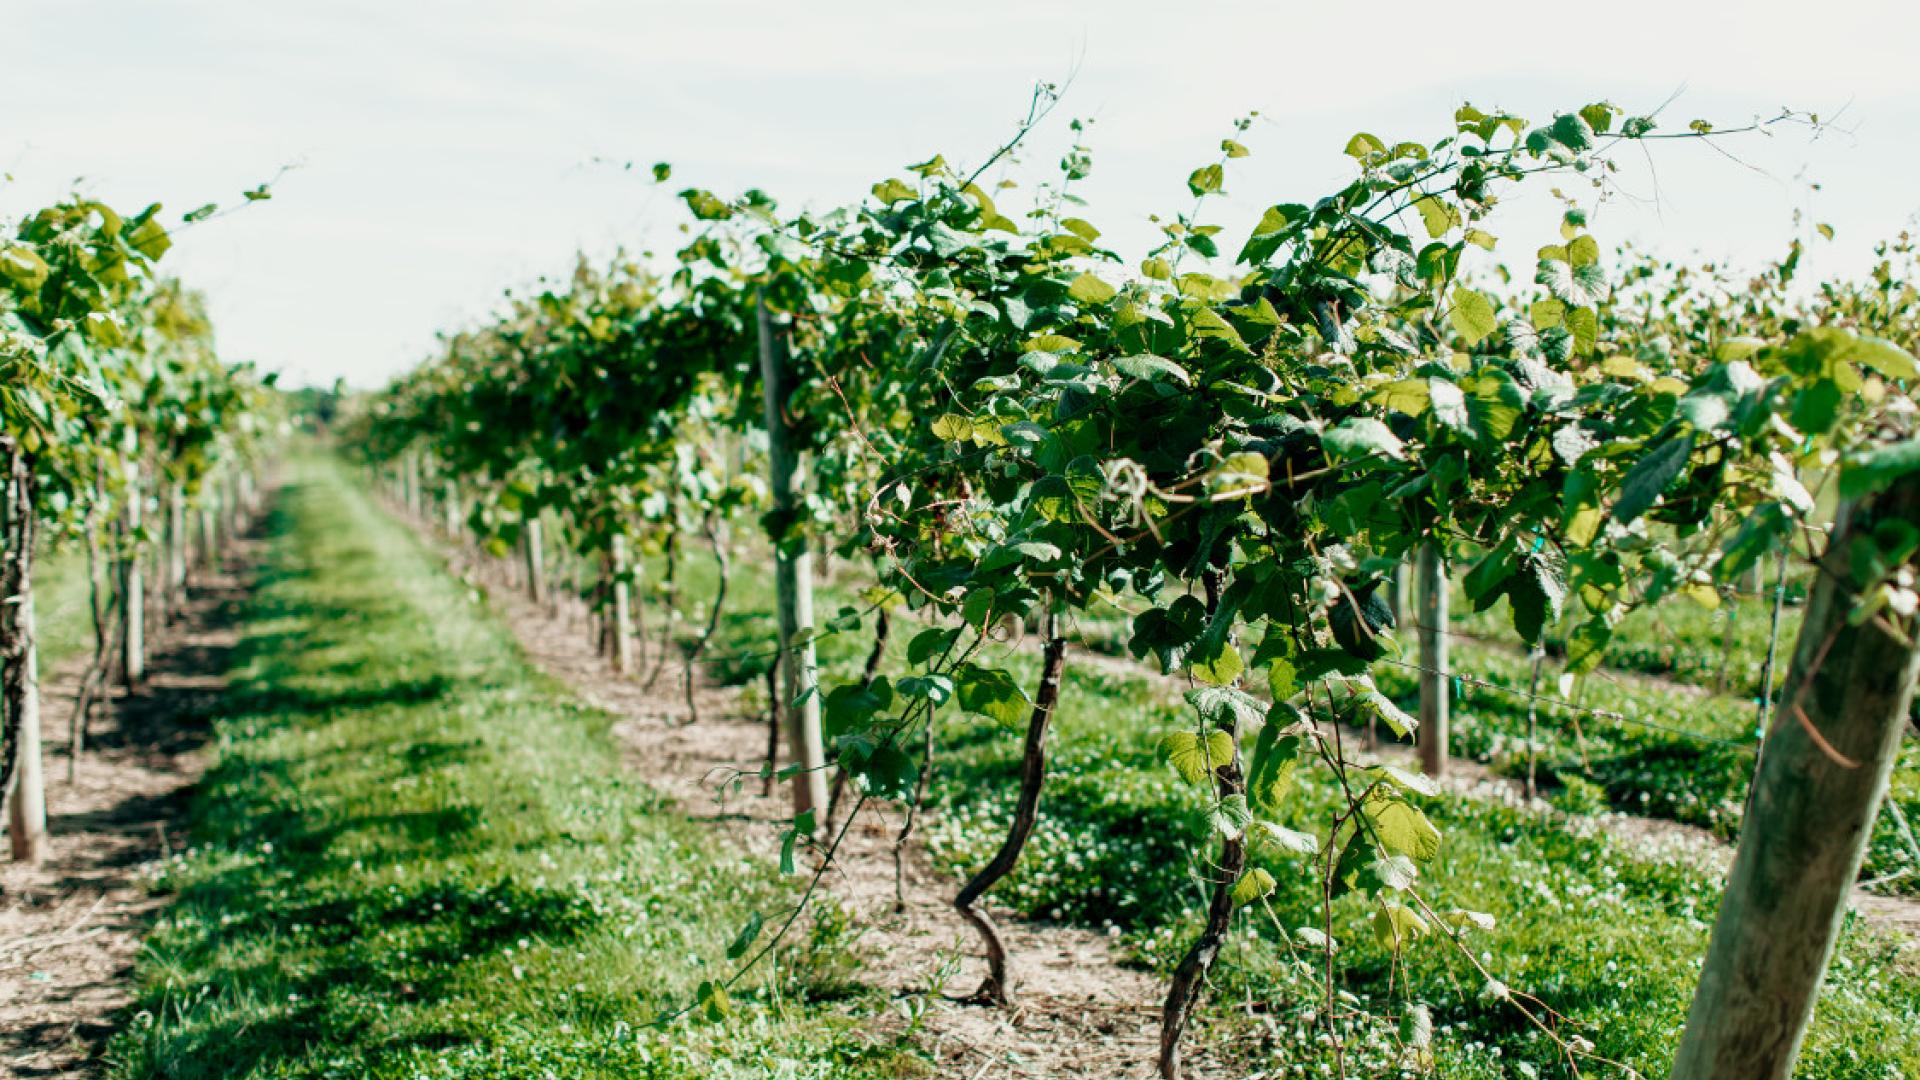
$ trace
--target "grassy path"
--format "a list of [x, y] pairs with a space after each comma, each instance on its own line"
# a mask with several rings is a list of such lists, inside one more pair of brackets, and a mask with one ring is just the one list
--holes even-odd
[[[623, 767], [609, 714], [588, 707], [529, 661], [502, 620], [332, 465], [298, 462], [270, 526], [264, 565], [215, 735], [220, 750], [195, 811], [195, 849], [168, 865], [162, 883], [178, 895], [141, 968], [141, 1014], [113, 1043], [117, 1077], [843, 1077], [925, 1075], [892, 1041], [859, 1030], [890, 1001], [848, 984], [842, 938], [811, 940], [782, 963], [777, 980], [743, 989], [729, 1024], [647, 1029], [649, 1018], [690, 1000], [748, 914], [792, 902], [793, 885], [686, 816]], [[1448, 844], [1428, 883], [1442, 902], [1495, 913], [1500, 928], [1476, 940], [1491, 968], [1554, 1004], [1605, 1052], [1656, 1076], [1667, 1059], [1717, 896], [1710, 872], [1644, 856], [1507, 805], [1466, 800], [1433, 807]], [[1192, 928], [1190, 854], [1203, 831], [1196, 794], [1174, 782], [1152, 748], [1157, 733], [1186, 722], [1147, 679], [1074, 669], [1062, 710], [1055, 779], [1035, 849], [999, 899], [1028, 914], [1109, 933], [1145, 966], [1164, 968]], [[1403, 966], [1373, 942], [1361, 907], [1342, 904], [1335, 931], [1347, 949], [1346, 990], [1386, 1009], [1405, 994], [1434, 1006], [1443, 1077], [1563, 1075], [1554, 1053], [1443, 949], [1424, 949]], [[1809, 1077], [1897, 1077], [1920, 1067], [1920, 975], [1897, 944], [1854, 935], [1840, 954], [1802, 1070]], [[1202, 1039], [1230, 1043], [1280, 1076], [1321, 1069], [1307, 976], [1289, 958], [1288, 929], [1256, 919], [1234, 938]], [[937, 862], [951, 870], [977, 864], [1002, 815], [1011, 746], [985, 725], [956, 720], [947, 731], [930, 838]], [[721, 653], [765, 641], [755, 582], [745, 581]], [[1389, 1033], [1352, 1028], [1361, 1073], [1392, 1076], [1400, 1063]], [[1278, 912], [1308, 910], [1301, 868], [1275, 861]], [[857, 664], [864, 642], [845, 636], [822, 644], [825, 663], [836, 671]], [[1332, 795], [1308, 783], [1299, 794], [1301, 826], [1317, 821]]]
[[824, 949], [797, 949], [775, 980], [737, 994], [733, 1023], [656, 1032], [644, 1025], [662, 1010], [687, 1003], [748, 913], [788, 902], [791, 886], [743, 862], [621, 770], [607, 716], [582, 706], [523, 659], [504, 626], [330, 464], [296, 461], [268, 527], [267, 551], [215, 737], [220, 750], [195, 805], [192, 849], [166, 865], [160, 884], [178, 894], [141, 963], [139, 1013], [110, 1047], [115, 1077], [655, 1077], [887, 1075], [891, 1049], [871, 1046], [832, 1008], [810, 1000], [811, 964], [837, 965]]

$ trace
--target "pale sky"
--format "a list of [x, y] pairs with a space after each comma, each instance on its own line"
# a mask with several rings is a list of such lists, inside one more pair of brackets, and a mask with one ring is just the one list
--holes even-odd
[[[291, 382], [377, 384], [427, 355], [435, 332], [480, 318], [507, 288], [568, 266], [576, 249], [668, 248], [682, 214], [670, 191], [691, 184], [729, 194], [758, 185], [790, 207], [838, 205], [937, 151], [958, 163], [978, 162], [1013, 130], [1035, 81], [1074, 79], [1053, 124], [1028, 153], [1025, 176], [1050, 173], [1069, 117], [1090, 117], [1095, 164], [1088, 215], [1124, 253], [1154, 239], [1148, 213], [1186, 210], [1185, 175], [1213, 158], [1234, 117], [1260, 111], [1222, 203], [1205, 216], [1228, 227], [1228, 252], [1265, 205], [1318, 198], [1352, 175], [1341, 149], [1355, 130], [1431, 143], [1463, 99], [1538, 119], [1603, 98], [1642, 113], [1679, 94], [1661, 118], [1668, 131], [1704, 116], [1726, 127], [1789, 106], [1841, 119], [1817, 140], [1799, 130], [1727, 143], [1738, 162], [1701, 145], [1666, 142], [1622, 181], [1636, 195], [1594, 215], [1598, 236], [1752, 264], [1780, 253], [1796, 207], [1839, 230], [1810, 263], [1812, 273], [1857, 273], [1875, 241], [1906, 227], [1920, 208], [1920, 3], [1693, 2], [1269, 3], [1010, 2], [608, 3], [583, 0], [306, 0], [0, 0], [0, 169], [0, 218], [81, 188], [130, 208], [162, 200], [171, 218], [208, 201], [228, 201], [292, 163], [271, 201], [183, 233], [165, 268], [210, 293], [223, 352], [284, 372]], [[1521, 202], [1511, 258], [1544, 242], [1553, 202], [1542, 187]], [[644, 169], [662, 159], [676, 167], [669, 190], [654, 187]]]

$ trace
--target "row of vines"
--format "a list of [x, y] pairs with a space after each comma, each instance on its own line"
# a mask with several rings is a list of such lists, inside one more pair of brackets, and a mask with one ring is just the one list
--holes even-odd
[[[0, 521], [0, 791], [7, 792], [8, 830], [14, 859], [39, 861], [49, 845], [35, 586], [36, 565], [51, 553], [84, 550], [93, 643], [72, 704], [67, 777], [86, 747], [89, 720], [114, 679], [134, 688], [145, 678], [148, 642], [183, 604], [195, 566], [212, 569], [224, 542], [254, 502], [256, 461], [278, 413], [269, 380], [249, 367], [219, 360], [204, 296], [157, 272], [156, 265], [174, 242], [157, 205], [127, 217], [100, 201], [78, 198], [31, 213], [0, 238]], [[187, 226], [205, 221], [220, 211], [211, 205], [186, 216]]]
[[[1007, 1005], [1017, 969], [980, 901], [1017, 863], [1038, 815], [1070, 627], [1126, 612], [1125, 647], [1185, 692], [1191, 725], [1160, 740], [1167, 763], [1211, 805], [1205, 919], [1166, 988], [1158, 1069], [1180, 1076], [1182, 1042], [1237, 912], [1264, 904], [1281, 874], [1313, 879], [1320, 909], [1286, 914], [1322, 971], [1320, 1017], [1340, 1050], [1335, 904], [1368, 904], [1375, 932], [1394, 948], [1471, 949], [1489, 920], [1423, 895], [1421, 866], [1445, 855], [1443, 837], [1420, 807], [1442, 789], [1361, 751], [1352, 724], [1418, 741], [1436, 772], [1446, 744], [1373, 682], [1377, 665], [1399, 661], [1390, 594], [1403, 567], [1427, 580], [1422, 628], [1442, 628], [1450, 561], [1478, 609], [1503, 602], [1526, 646], [1556, 633], [1574, 678], [1596, 666], [1623, 616], [1670, 595], [1712, 595], [1786, 559], [1815, 581], [1676, 1076], [1788, 1076], [1903, 731], [1914, 678], [1920, 471], [1910, 250], [1891, 243], [1871, 281], [1809, 289], [1794, 281], [1801, 250], [1749, 279], [1604, 249], [1588, 222], [1610, 195], [1618, 155], [1668, 139], [1719, 140], [1811, 117], [1672, 133], [1602, 102], [1536, 124], [1467, 106], [1435, 142], [1352, 138], [1353, 180], [1317, 201], [1274, 204], [1234, 250], [1210, 221], [1246, 148], [1243, 122], [1185, 182], [1191, 203], [1159, 218], [1161, 241], [1143, 253], [1112, 250], [1077, 192], [1093, 161], [1077, 136], [1055, 174], [1023, 194], [1013, 182], [1022, 143], [1055, 102], [1044, 88], [1016, 136], [971, 172], [935, 156], [836, 211], [786, 213], [766, 193], [681, 192], [693, 219], [671, 264], [621, 256], [513, 297], [495, 320], [445, 337], [443, 353], [378, 396], [350, 436], [409, 491], [502, 552], [519, 544], [538, 588], [573, 588], [595, 605], [609, 658], [632, 671], [638, 576], [704, 542], [725, 571], [736, 527], [757, 521], [777, 564], [781, 640], [765, 652], [794, 745], [777, 779], [794, 797], [783, 866], [825, 868], [861, 802], [920, 802], [943, 708], [993, 718], [1025, 748], [1013, 821], [998, 851], [954, 897], [991, 961], [976, 1001]], [[742, 929], [733, 977], [709, 982], [687, 1012], [722, 1019], [734, 990], [801, 914], [798, 908]], [[1538, 246], [1496, 238], [1501, 201], [1537, 185], [1560, 201], [1560, 229]], [[828, 554], [871, 578], [865, 608], [814, 612], [811, 559]], [[820, 686], [812, 651], [822, 634], [873, 633], [865, 678]], [[1592, 1044], [1557, 1027], [1552, 1009], [1481, 970], [1489, 986], [1579, 1066]], [[1337, 814], [1302, 821], [1288, 795], [1308, 769], [1343, 793]], [[1042, 656], [1039, 681], [1024, 686], [996, 660], [1015, 642]], [[910, 626], [903, 676], [876, 674], [896, 626]], [[724, 594], [683, 658], [688, 697]], [[1410, 1047], [1431, 1038], [1431, 1022], [1410, 1002], [1396, 1019]]]

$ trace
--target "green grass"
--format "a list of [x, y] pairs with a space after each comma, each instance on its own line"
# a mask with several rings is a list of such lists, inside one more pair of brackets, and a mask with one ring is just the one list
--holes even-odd
[[[1773, 589], [1771, 582], [1760, 594], [1740, 594], [1711, 609], [1680, 595], [1629, 612], [1617, 625], [1604, 662], [1613, 669], [1669, 677], [1694, 686], [1720, 689], [1749, 700], [1757, 697], [1772, 629]], [[1454, 630], [1499, 640], [1515, 638], [1504, 602], [1476, 614], [1458, 586], [1452, 604]], [[1805, 582], [1789, 581], [1772, 681], [1776, 690], [1783, 680], [1804, 609]], [[1548, 627], [1544, 644], [1551, 656], [1565, 655], [1567, 624]], [[1573, 611], [1585, 614], [1576, 603]]]
[[795, 885], [684, 818], [621, 766], [606, 715], [585, 707], [529, 664], [487, 608], [329, 464], [299, 460], [268, 524], [268, 553], [215, 733], [218, 754], [194, 804], [191, 850], [167, 863], [156, 884], [176, 894], [139, 963], [136, 1015], [109, 1046], [113, 1077], [511, 1078], [850, 1077], [902, 1075], [914, 1062], [861, 1033], [852, 1018], [880, 1006], [848, 980], [853, 947], [844, 920], [825, 917], [781, 955], [776, 974], [741, 988], [730, 1023], [647, 1028], [660, 1012], [689, 1003], [700, 981], [725, 975], [727, 945], [752, 910], [772, 913], [795, 899]]
[[49, 549], [37, 560], [35, 568], [35, 608], [40, 670], [43, 679], [72, 659], [91, 649], [93, 638], [85, 554], [75, 543]]
[[[1713, 872], [1612, 841], [1581, 817], [1533, 812], [1489, 798], [1446, 798], [1425, 807], [1447, 837], [1422, 886], [1437, 908], [1455, 907], [1494, 914], [1497, 929], [1470, 938], [1490, 969], [1515, 989], [1540, 996], [1604, 1053], [1653, 1076], [1665, 1075], [1704, 954], [1720, 886]], [[1154, 750], [1159, 735], [1193, 723], [1170, 681], [1094, 670], [1069, 663], [1042, 820], [1020, 867], [994, 898], [1030, 916], [1114, 933], [1138, 961], [1165, 975], [1197, 927], [1206, 830], [1201, 793], [1182, 785]], [[1434, 1008], [1441, 1077], [1504, 1077], [1523, 1061], [1543, 1076], [1568, 1076], [1549, 1041], [1528, 1028], [1511, 1007], [1483, 998], [1481, 977], [1444, 943], [1424, 940], [1401, 966], [1373, 935], [1366, 906], [1356, 898], [1337, 903], [1336, 936], [1342, 943], [1342, 988], [1382, 1016], [1415, 999]], [[1313, 922], [1317, 893], [1303, 863], [1268, 862], [1280, 886], [1271, 901], [1282, 925], [1244, 914], [1213, 981], [1207, 1039], [1232, 1039], [1258, 1067], [1316, 1076], [1331, 1060], [1309, 1018], [1317, 973], [1299, 965], [1284, 942], [1286, 932]], [[1920, 975], [1892, 942], [1854, 926], [1838, 954], [1799, 1070], [1802, 1077], [1858, 1078], [1920, 1076]], [[1019, 736], [985, 722], [951, 717], [944, 724], [928, 841], [939, 864], [957, 873], [976, 869], [993, 850], [1011, 812]], [[1589, 750], [1613, 756], [1622, 795], [1707, 769], [1695, 743], [1616, 725], [1617, 730], [1589, 731]], [[753, 653], [769, 640], [764, 577], [744, 572], [734, 583], [735, 606], [717, 652]], [[1355, 1024], [1350, 1075], [1395, 1075], [1392, 1042], [1381, 1025]], [[1492, 692], [1477, 692], [1462, 710], [1459, 750], [1512, 734], [1512, 710], [1474, 707]], [[827, 636], [819, 649], [828, 681], [854, 677], [869, 645], [864, 631]], [[1687, 708], [1703, 699], [1686, 695], [1654, 703], [1666, 718], [1702, 731], [1739, 728], [1738, 702], [1722, 718]], [[1292, 824], [1312, 830], [1336, 805], [1327, 780], [1302, 784]], [[852, 575], [822, 595], [822, 611], [853, 604], [859, 581]], [[702, 569], [683, 565], [688, 597], [708, 595]], [[1718, 772], [1744, 783], [1745, 756], [1732, 751]], [[1008, 662], [1030, 686], [1037, 666], [1031, 656], [1015, 655]], [[1652, 762], [1681, 748], [1669, 775], [1655, 772]], [[1480, 661], [1525, 660], [1483, 648]], [[751, 665], [742, 665], [735, 678], [751, 687]], [[898, 630], [896, 654], [912, 631]]]
[[[1498, 928], [1471, 937], [1491, 971], [1516, 989], [1538, 995], [1566, 1016], [1605, 1053], [1657, 1077], [1669, 1062], [1704, 950], [1719, 888], [1713, 875], [1677, 862], [1656, 860], [1560, 818], [1485, 799], [1445, 798], [1426, 807], [1447, 838], [1439, 859], [1426, 870], [1423, 890], [1438, 909], [1457, 907], [1494, 914]], [[1043, 821], [1026, 859], [999, 897], [1031, 915], [1116, 931], [1141, 960], [1164, 974], [1172, 968], [1196, 926], [1205, 831], [1202, 798], [1156, 759], [1155, 739], [1192, 719], [1147, 680], [1083, 673], [1069, 678], [1059, 715], [1060, 731]], [[1511, 1062], [1528, 1061], [1544, 1075], [1559, 1075], [1552, 1047], [1507, 1007], [1481, 998], [1482, 979], [1445, 944], [1429, 939], [1399, 969], [1368, 926], [1369, 909], [1356, 897], [1336, 904], [1344, 988], [1383, 1014], [1405, 998], [1428, 1003], [1441, 1025], [1440, 1076], [1504, 1077]], [[1920, 977], [1897, 969], [1891, 944], [1856, 933], [1841, 951], [1799, 1074], [1805, 1077], [1908, 1076], [1920, 1068]], [[1324, 1060], [1303, 1017], [1313, 974], [1293, 962], [1279, 929], [1261, 916], [1245, 916], [1215, 983], [1216, 1002], [1258, 1002], [1276, 1028], [1214, 1012], [1220, 1030], [1257, 1037], [1274, 1066], [1318, 1067]], [[956, 723], [947, 735], [938, 794], [945, 810], [928, 835], [939, 859], [955, 869], [980, 864], [1009, 815], [1017, 742], [986, 724]], [[1318, 891], [1302, 861], [1267, 862], [1280, 885], [1271, 904], [1288, 930], [1313, 921]], [[1292, 824], [1311, 830], [1336, 806], [1335, 791], [1322, 779], [1301, 785]], [[1363, 1056], [1361, 1076], [1388, 1069], [1388, 1058]], [[1384, 1040], [1360, 1030], [1358, 1043], [1378, 1051]]]
[[[1585, 678], [1573, 696], [1583, 712], [1551, 701], [1536, 703], [1537, 772], [1545, 792], [1573, 806], [1669, 819], [1711, 830], [1724, 839], [1737, 838], [1754, 763], [1756, 704], [1749, 692], [1712, 693], [1728, 619], [1734, 628], [1731, 672], [1751, 671], [1750, 684], [1757, 686], [1771, 623], [1770, 601], [1748, 596], [1713, 612], [1684, 597], [1634, 612], [1621, 622], [1605, 668]], [[1478, 614], [1456, 597], [1450, 668], [1470, 681], [1455, 685], [1449, 737], [1449, 755], [1486, 764], [1505, 776], [1524, 776], [1531, 664], [1518, 644], [1504, 601]], [[1920, 861], [1890, 813], [1883, 813], [1874, 830], [1862, 872], [1863, 879], [1891, 878], [1887, 890], [1920, 896]], [[1405, 661], [1376, 663], [1373, 674], [1380, 687], [1410, 711], [1418, 701], [1417, 655], [1410, 631], [1397, 632]], [[1890, 793], [1910, 821], [1920, 821], [1920, 741], [1910, 735], [1901, 751]], [[1125, 613], [1113, 608], [1087, 621], [1085, 641], [1104, 652], [1125, 656], [1128, 625]], [[1558, 699], [1564, 642], [1549, 633], [1539, 695]], [[1774, 685], [1784, 680], [1799, 625], [1799, 608], [1786, 607]]]

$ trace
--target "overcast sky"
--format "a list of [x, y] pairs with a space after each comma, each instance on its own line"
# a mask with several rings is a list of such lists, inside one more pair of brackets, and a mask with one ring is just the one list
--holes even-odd
[[[1813, 262], [1817, 273], [1855, 273], [1868, 262], [1872, 242], [1907, 226], [1920, 206], [1920, 4], [1908, 2], [1546, 4], [1538, 2], [1332, 4], [997, 0], [964, 3], [599, 3], [582, 0], [309, 0], [296, 6], [261, 0], [0, 0], [0, 163], [14, 178], [0, 189], [0, 217], [81, 189], [132, 208], [159, 199], [174, 213], [235, 196], [293, 163], [271, 201], [183, 233], [166, 267], [210, 293], [223, 349], [304, 382], [376, 384], [426, 355], [436, 331], [479, 318], [506, 288], [569, 265], [573, 252], [668, 246], [681, 216], [676, 201], [643, 175], [655, 160], [674, 163], [674, 182], [730, 192], [759, 185], [790, 206], [833, 206], [936, 151], [957, 162], [978, 161], [1013, 129], [1035, 81], [1073, 81], [1056, 118], [1091, 117], [1095, 167], [1088, 214], [1123, 251], [1151, 242], [1150, 212], [1186, 209], [1185, 175], [1211, 158], [1235, 116], [1261, 112], [1213, 219], [1241, 232], [1266, 204], [1321, 196], [1352, 174], [1340, 150], [1354, 130], [1432, 142], [1462, 99], [1540, 119], [1602, 97], [1641, 113], [1679, 95], [1661, 116], [1666, 129], [1703, 116], [1727, 126], [1789, 106], [1840, 118], [1817, 139], [1800, 129], [1726, 144], [1739, 161], [1700, 145], [1667, 143], [1622, 176], [1630, 195], [1595, 215], [1600, 236], [1753, 264], [1782, 250], [1797, 207], [1839, 230]], [[1031, 175], [1050, 167], [1064, 137], [1057, 122], [1027, 156]], [[1553, 204], [1543, 190], [1527, 198], [1542, 216]], [[1516, 234], [1518, 252], [1546, 240]]]

